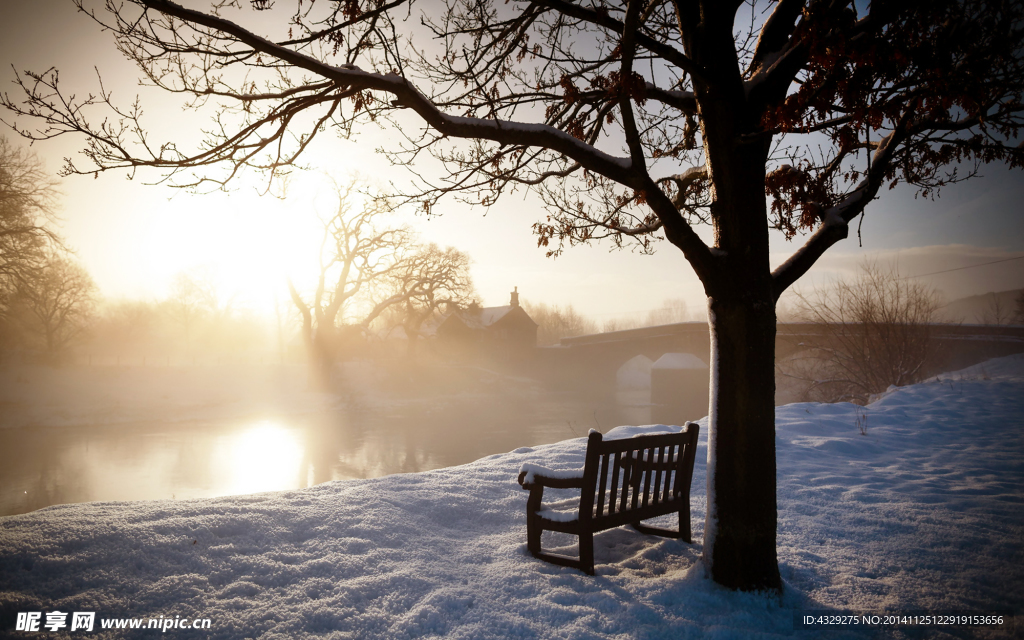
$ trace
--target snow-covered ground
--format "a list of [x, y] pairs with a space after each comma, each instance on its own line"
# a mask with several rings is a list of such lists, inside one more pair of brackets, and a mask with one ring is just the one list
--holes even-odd
[[[708, 582], [699, 563], [705, 506], [703, 444], [695, 474], [692, 500], [695, 544], [644, 536], [627, 528], [607, 531], [596, 536], [597, 577], [539, 562], [525, 552], [525, 494], [513, 480], [524, 461], [558, 469], [581, 466], [585, 444], [580, 438], [493, 456], [463, 466], [367, 480], [333, 482], [304, 490], [201, 500], [86, 504], [53, 507], [0, 520], [0, 635], [58, 637], [62, 634], [14, 632], [17, 612], [96, 611], [96, 632], [66, 632], [67, 637], [151, 637], [155, 632], [98, 631], [103, 618], [210, 618], [210, 630], [170, 629], [167, 637], [262, 638], [695, 638], [822, 637], [820, 630], [794, 629], [794, 616], [810, 611], [1024, 613], [1024, 356], [1012, 356], [889, 393], [869, 406], [798, 404], [777, 408], [779, 560], [787, 591], [781, 602], [762, 595], [727, 592]], [[831, 630], [826, 637], [988, 637], [983, 628], [951, 627]], [[1018, 617], [1015, 628], [993, 632], [995, 637], [1021, 637], [1024, 621]], [[660, 428], [620, 427], [617, 436]]]

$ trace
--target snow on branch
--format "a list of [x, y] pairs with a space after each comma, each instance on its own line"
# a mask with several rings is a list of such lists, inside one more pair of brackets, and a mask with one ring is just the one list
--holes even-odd
[[653, 99], [676, 108], [689, 115], [696, 115], [697, 111], [697, 105], [696, 98], [692, 92], [688, 91], [662, 89], [650, 82], [645, 83], [645, 94], [647, 98]]

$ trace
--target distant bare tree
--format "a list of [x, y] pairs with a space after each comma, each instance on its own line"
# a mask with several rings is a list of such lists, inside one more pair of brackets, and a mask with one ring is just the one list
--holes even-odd
[[12, 312], [29, 335], [38, 339], [45, 348], [49, 361], [56, 362], [65, 356], [69, 348], [80, 338], [87, 327], [92, 315], [95, 302], [96, 287], [86, 270], [78, 264], [60, 255], [51, 254], [46, 264], [20, 281], [12, 300]]
[[680, 298], [672, 298], [665, 300], [660, 308], [649, 311], [646, 324], [648, 326], [654, 326], [684, 322], [690, 319], [687, 302]]
[[435, 244], [428, 244], [409, 256], [390, 278], [393, 283], [392, 297], [397, 296], [404, 298], [401, 308], [402, 323], [408, 342], [408, 356], [414, 359], [422, 325], [429, 318], [443, 308], [465, 307], [471, 302], [474, 291], [469, 269], [471, 261], [468, 255], [452, 247], [442, 249]]
[[885, 269], [874, 263], [865, 263], [859, 277], [851, 281], [840, 280], [809, 295], [795, 294], [798, 316], [802, 321], [816, 323], [824, 330], [824, 342], [806, 355], [789, 361], [780, 373], [805, 380], [810, 386], [808, 392], [810, 399], [825, 402], [848, 401], [864, 403], [871, 394], [882, 392], [891, 385], [901, 386], [919, 381], [927, 358], [933, 351], [932, 326], [941, 303], [938, 293], [918, 282], [901, 278], [896, 267]]
[[222, 362], [224, 357], [237, 356], [246, 351], [264, 353], [268, 350], [267, 329], [252, 313], [233, 308], [233, 298], [222, 299], [217, 293], [212, 281], [198, 269], [177, 274], [167, 299], [157, 301], [124, 299], [106, 302], [100, 306], [89, 332], [88, 351], [94, 355], [134, 358], [136, 362], [146, 363], [146, 358], [166, 358], [165, 363], [188, 361], [195, 363], [200, 356], [206, 362]]
[[981, 324], [994, 325], [1001, 325], [1008, 324], [1012, 321], [1014, 313], [1009, 304], [1004, 301], [999, 293], [992, 293], [988, 295], [988, 300], [983, 309], [978, 313], [977, 318]]
[[532, 304], [524, 302], [523, 307], [534, 321], [538, 324], [537, 339], [537, 345], [542, 346], [557, 344], [561, 338], [588, 334], [597, 332], [597, 326], [595, 322], [579, 313], [572, 305], [561, 306], [550, 306], [544, 303]]
[[607, 333], [632, 329], [641, 327], [641, 323], [637, 319], [614, 318], [613, 319], [607, 320], [601, 325], [601, 332]]
[[175, 275], [172, 281], [170, 292], [165, 304], [172, 322], [183, 341], [185, 352], [192, 355], [197, 332], [201, 322], [210, 315], [216, 313], [218, 304], [215, 288], [209, 275], [194, 270], [190, 272], [181, 272]]
[[35, 155], [14, 147], [4, 138], [0, 136], [0, 321], [7, 315], [11, 298], [18, 286], [24, 284], [27, 278], [46, 265], [46, 245], [59, 244], [59, 238], [46, 224], [52, 221], [57, 192], [55, 182], [45, 174], [42, 164]]
[[602, 332], [609, 332], [684, 322], [691, 320], [687, 303], [682, 298], [671, 298], [663, 301], [662, 306], [648, 311], [646, 316], [642, 319], [636, 317], [630, 318], [617, 318], [606, 321], [602, 327]]
[[329, 382], [331, 370], [343, 344], [362, 334], [368, 325], [390, 306], [409, 298], [410, 292], [402, 291], [385, 296], [366, 308], [365, 303], [372, 287], [384, 288], [386, 279], [401, 272], [406, 257], [411, 251], [411, 235], [408, 229], [381, 226], [382, 219], [388, 210], [387, 204], [379, 199], [366, 199], [357, 212], [357, 183], [353, 181], [345, 185], [336, 185], [338, 204], [333, 216], [324, 221], [324, 232], [319, 253], [319, 271], [315, 288], [311, 295], [303, 296], [290, 280], [289, 287], [291, 298], [302, 319], [302, 334], [313, 368], [314, 384], [324, 386]]
[[93, 349], [119, 356], [144, 355], [148, 353], [155, 353], [162, 342], [159, 329], [162, 319], [161, 308], [155, 303], [138, 300], [121, 300], [103, 304], [93, 329]]

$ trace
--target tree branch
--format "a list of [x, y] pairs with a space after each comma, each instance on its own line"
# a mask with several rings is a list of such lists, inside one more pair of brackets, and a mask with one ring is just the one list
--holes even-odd
[[679, 91], [662, 89], [647, 81], [645, 85], [645, 96], [676, 108], [688, 115], [697, 115], [697, 104], [696, 99], [693, 93], [688, 91]]
[[619, 104], [627, 145], [629, 149], [632, 167], [634, 171], [646, 173], [646, 161], [640, 135], [637, 128], [632, 106], [634, 77], [633, 76], [633, 60], [635, 52], [635, 37], [638, 27], [641, 0], [629, 0], [627, 8], [626, 18], [621, 35], [620, 45], [622, 56], [619, 94]]
[[[562, 14], [582, 20], [620, 34], [623, 33], [624, 26], [622, 22], [598, 11], [580, 6], [566, 0], [533, 0], [532, 4], [555, 10]], [[659, 42], [641, 33], [636, 33], [637, 44], [668, 61], [681, 69], [692, 77], [707, 81], [706, 71], [698, 65], [681, 51], [665, 43]]]
[[853, 191], [839, 203], [820, 214], [822, 222], [817, 231], [811, 235], [802, 247], [772, 273], [775, 300], [790, 286], [806, 273], [828, 248], [848, 236], [848, 223], [861, 214], [867, 205], [876, 195], [888, 172], [899, 145], [907, 138], [907, 126], [912, 110], [908, 110], [894, 131], [880, 142], [872, 160], [871, 168]]
[[769, 18], [765, 22], [762, 28], [746, 75], [751, 76], [758, 72], [763, 66], [770, 66], [778, 55], [782, 52], [789, 39], [793, 34], [802, 10], [807, 0], [780, 0]]
[[[394, 95], [393, 105], [411, 109], [442, 135], [459, 138], [488, 140], [502, 144], [515, 144], [545, 148], [571, 158], [587, 169], [623, 184], [634, 182], [630, 177], [631, 164], [629, 160], [612, 156], [565, 132], [549, 125], [454, 116], [443, 112], [406, 79], [396, 74], [382, 74], [366, 72], [351, 64], [330, 65], [305, 54], [274, 43], [253, 33], [226, 19], [186, 8], [168, 0], [137, 0], [147, 7], [190, 23], [225, 33], [257, 52], [272, 56], [285, 63], [308, 71], [330, 80], [348, 95], [361, 90], [383, 91]], [[101, 141], [117, 149], [125, 160], [140, 165], [165, 166], [159, 163], [139, 161], [108, 137]], [[85, 131], [97, 138], [96, 132]]]

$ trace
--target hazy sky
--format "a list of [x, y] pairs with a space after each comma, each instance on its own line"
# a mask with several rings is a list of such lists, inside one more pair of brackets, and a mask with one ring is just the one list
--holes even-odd
[[[286, 200], [256, 197], [255, 183], [243, 181], [233, 193], [198, 197], [163, 186], [147, 186], [161, 175], [140, 171], [131, 182], [121, 170], [90, 178], [77, 176], [61, 179], [63, 232], [107, 297], [161, 298], [175, 272], [199, 268], [216, 279], [223, 295], [237, 294], [252, 307], [268, 310], [276, 294], [283, 302], [285, 274], [300, 280], [307, 276], [318, 243], [315, 213], [333, 209], [328, 182], [319, 172], [299, 177]], [[544, 215], [537, 198], [512, 195], [485, 213], [450, 200], [439, 218], [406, 217], [425, 240], [455, 246], [471, 255], [477, 291], [485, 305], [505, 304], [514, 285], [528, 301], [571, 305], [600, 321], [656, 309], [668, 298], [684, 298], [694, 311], [704, 311], [703, 290], [679, 251], [664, 242], [655, 256], [643, 256], [602, 245], [569, 249], [557, 260], [545, 258], [529, 228]], [[1024, 173], [990, 164], [981, 178], [945, 189], [937, 201], [916, 200], [912, 189], [885, 191], [867, 210], [861, 249], [855, 236], [833, 247], [801, 283], [805, 287], [852, 270], [866, 257], [899, 261], [900, 272], [909, 276], [953, 269], [1024, 255]], [[175, 101], [138, 89], [135, 70], [115, 50], [112, 38], [74, 8], [70, 0], [35, 0], [0, 4], [0, 90], [17, 96], [13, 69], [43, 71], [54, 66], [61, 71], [61, 83], [81, 95], [98, 90], [95, 66], [118, 102], [127, 106], [140, 91], [155, 139], [173, 139], [210, 122], [204, 115], [182, 115]], [[406, 179], [405, 169], [393, 168], [372, 152], [390, 133], [369, 129], [353, 143], [326, 136], [306, 161], [334, 177], [357, 171], [370, 180]], [[949, 299], [980, 293], [1024, 287], [1024, 259], [927, 276], [922, 280], [941, 289]], [[33, 147], [54, 174], [67, 156], [75, 156], [85, 141], [66, 136]], [[773, 265], [781, 262], [800, 245], [779, 238], [773, 240]], [[6, 126], [2, 134], [15, 137]]]

